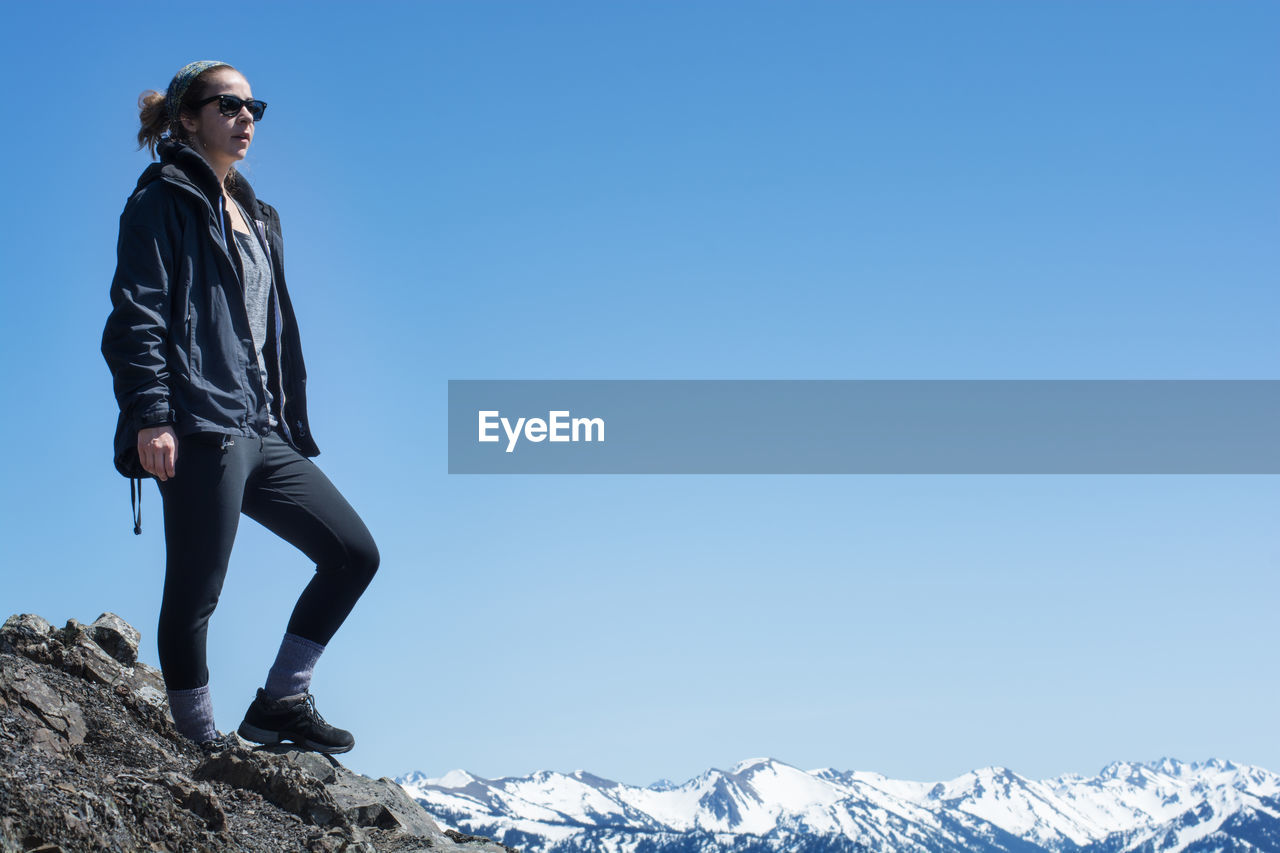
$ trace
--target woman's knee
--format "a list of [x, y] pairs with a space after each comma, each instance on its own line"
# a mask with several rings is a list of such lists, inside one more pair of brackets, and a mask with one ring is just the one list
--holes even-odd
[[161, 605], [158, 630], [163, 634], [174, 636], [198, 633], [206, 629], [210, 619], [217, 606], [219, 599], [219, 590], [183, 590], [176, 592], [167, 586]]
[[377, 546], [371, 535], [366, 532], [363, 536], [357, 537], [347, 543], [347, 561], [346, 570], [353, 575], [362, 586], [367, 586], [379, 568], [380, 562], [380, 554]]

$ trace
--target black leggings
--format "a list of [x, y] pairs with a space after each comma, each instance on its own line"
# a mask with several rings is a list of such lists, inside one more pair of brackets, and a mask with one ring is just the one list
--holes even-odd
[[286, 631], [321, 645], [327, 645], [371, 580], [379, 565], [378, 548], [360, 517], [314, 463], [289, 446], [277, 431], [265, 437], [200, 433], [179, 437], [175, 476], [159, 484], [164, 506], [167, 568], [158, 632], [159, 658], [168, 690], [191, 689], [207, 685], [206, 644], [208, 621], [216, 607], [227, 570], [241, 511], [298, 548], [316, 564], [316, 571], [294, 608]]

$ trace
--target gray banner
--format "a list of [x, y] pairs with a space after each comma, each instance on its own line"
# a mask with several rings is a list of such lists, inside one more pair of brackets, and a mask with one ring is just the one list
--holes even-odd
[[448, 386], [449, 473], [464, 474], [1280, 474], [1280, 380], [450, 380]]

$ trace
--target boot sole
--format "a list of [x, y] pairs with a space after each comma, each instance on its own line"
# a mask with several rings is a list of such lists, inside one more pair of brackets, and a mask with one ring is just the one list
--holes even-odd
[[279, 745], [287, 741], [308, 750], [328, 754], [341, 754], [349, 751], [354, 748], [354, 743], [346, 746], [323, 744], [304, 738], [300, 740], [286, 732], [274, 731], [263, 729], [244, 722], [240, 726], [237, 731], [239, 735], [247, 740], [264, 745]]

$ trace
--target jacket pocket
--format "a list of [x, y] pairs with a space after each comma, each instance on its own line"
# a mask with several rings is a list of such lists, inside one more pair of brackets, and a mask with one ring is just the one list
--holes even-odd
[[190, 445], [195, 445], [215, 449], [224, 450], [236, 440], [237, 436], [229, 435], [225, 433], [213, 431], [199, 431], [180, 437], [179, 442], [186, 442]]

